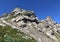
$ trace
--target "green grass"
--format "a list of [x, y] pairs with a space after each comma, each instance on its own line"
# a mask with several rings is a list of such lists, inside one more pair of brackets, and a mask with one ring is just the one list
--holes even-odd
[[7, 21], [11, 19], [16, 17], [17, 16], [10, 15], [9, 18], [4, 19]]
[[32, 22], [31, 26], [35, 26]]
[[29, 36], [28, 35], [23, 33], [23, 32], [16, 30], [18, 29], [13, 29], [13, 28], [9, 26], [5, 26], [5, 27], [0, 26], [0, 42], [38, 42], [36, 40], [32, 38], [33, 39], [27, 38], [29, 39], [22, 38], [22, 36], [27, 36], [25, 35]]

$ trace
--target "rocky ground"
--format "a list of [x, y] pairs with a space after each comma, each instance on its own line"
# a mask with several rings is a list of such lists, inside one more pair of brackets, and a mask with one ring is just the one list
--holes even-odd
[[[60, 42], [60, 24], [58, 24], [54, 21], [53, 20], [50, 16], [47, 16], [47, 18], [43, 20], [40, 20], [36, 17], [34, 12], [32, 11], [24, 10], [19, 8], [15, 8], [13, 11], [7, 14], [7, 13], [0, 17], [0, 25], [4, 26], [8, 25], [12, 27], [13, 28], [17, 29], [23, 32], [28, 35], [29, 35], [34, 38], [37, 42]], [[28, 42], [28, 41], [27, 40], [27, 42]]]

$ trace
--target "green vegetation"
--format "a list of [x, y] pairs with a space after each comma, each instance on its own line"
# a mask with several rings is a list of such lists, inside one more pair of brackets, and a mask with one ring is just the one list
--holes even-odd
[[11, 19], [16, 17], [17, 16], [10, 15], [9, 17], [5, 19], [7, 21]]
[[33, 39], [28, 38], [28, 39], [22, 37], [24, 36], [25, 37], [27, 35], [29, 37], [27, 34], [25, 34], [22, 32], [9, 26], [5, 26], [5, 27], [0, 26], [0, 42], [36, 42], [35, 39], [31, 38]]
[[32, 22], [31, 26], [35, 26]]

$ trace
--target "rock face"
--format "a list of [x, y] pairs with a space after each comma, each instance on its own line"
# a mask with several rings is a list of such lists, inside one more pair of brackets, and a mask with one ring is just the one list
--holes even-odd
[[[49, 15], [45, 20], [37, 20], [39, 19], [35, 16], [33, 11], [29, 11], [18, 8], [15, 8], [12, 12], [6, 15], [4, 13], [4, 15], [0, 17], [1, 22], [5, 24], [10, 25], [10, 26], [20, 30], [21, 31], [29, 35], [37, 40], [37, 42], [60, 42], [60, 37], [59, 39], [60, 35], [60, 24], [58, 24], [54, 21], [53, 20]], [[4, 26], [5, 26], [5, 25], [4, 24]]]

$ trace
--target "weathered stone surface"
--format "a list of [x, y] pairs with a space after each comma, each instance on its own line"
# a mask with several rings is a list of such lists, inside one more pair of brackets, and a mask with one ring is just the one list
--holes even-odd
[[[22, 9], [24, 9], [16, 8], [9, 15], [5, 16], [5, 18], [4, 17], [1, 17], [1, 19], [0, 19], [2, 23], [6, 24], [6, 25], [10, 25], [11, 27], [14, 27], [14, 28], [21, 30], [23, 32], [31, 36], [37, 40], [37, 42], [58, 42], [59, 40], [57, 38], [55, 34], [55, 32], [57, 33], [60, 34], [60, 24], [57, 24], [55, 21], [53, 21], [53, 19], [49, 16], [46, 19], [43, 20], [38, 20], [38, 18], [35, 16], [33, 11], [27, 11]], [[8, 18], [6, 18], [7, 16]], [[25, 38], [25, 37], [22, 37]], [[7, 19], [5, 20], [5, 19]], [[54, 32], [54, 31], [56, 31]], [[27, 37], [26, 38], [27, 38]]]

